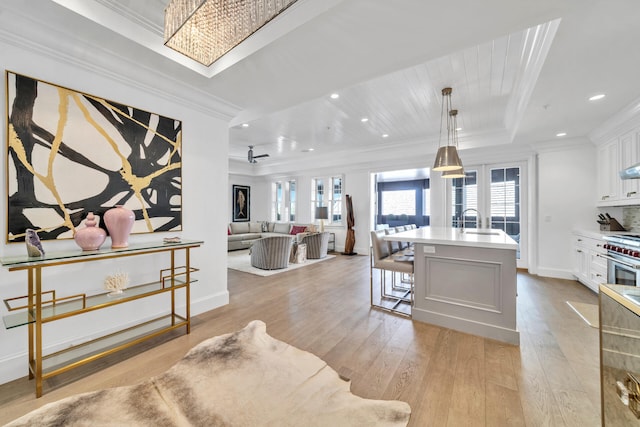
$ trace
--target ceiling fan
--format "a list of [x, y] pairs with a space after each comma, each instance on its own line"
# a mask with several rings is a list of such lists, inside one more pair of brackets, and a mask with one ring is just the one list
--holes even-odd
[[253, 150], [253, 146], [249, 146], [248, 155], [248, 159], [249, 163], [257, 163], [257, 160], [255, 159], [269, 157], [269, 154], [263, 154], [255, 156], [254, 157]]

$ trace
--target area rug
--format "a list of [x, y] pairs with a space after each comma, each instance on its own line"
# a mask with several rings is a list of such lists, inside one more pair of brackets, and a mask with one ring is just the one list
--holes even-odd
[[247, 426], [407, 426], [411, 410], [406, 402], [364, 399], [350, 393], [350, 383], [344, 380], [320, 358], [273, 338], [266, 333], [266, 325], [261, 321], [252, 321], [242, 330], [206, 340], [189, 351], [184, 358], [163, 374], [137, 385], [109, 389], [72, 396], [44, 406], [12, 422], [8, 426]]
[[229, 251], [227, 257], [227, 268], [265, 277], [297, 269], [320, 262], [335, 258], [335, 255], [327, 255], [327, 257], [320, 259], [308, 259], [303, 263], [289, 263], [289, 267], [284, 269], [270, 270], [264, 270], [251, 266], [249, 250], [240, 250], [238, 251]]
[[599, 328], [599, 307], [597, 304], [593, 304], [577, 302], [567, 301], [567, 304], [589, 325], [594, 328]]

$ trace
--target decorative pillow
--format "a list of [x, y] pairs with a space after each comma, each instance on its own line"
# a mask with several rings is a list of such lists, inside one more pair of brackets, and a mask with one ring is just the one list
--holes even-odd
[[249, 232], [252, 233], [260, 233], [262, 230], [262, 224], [258, 222], [253, 222], [249, 223]]
[[276, 223], [274, 226], [273, 232], [283, 234], [289, 234], [290, 230], [290, 225], [287, 223]]
[[305, 226], [295, 226], [295, 225], [291, 227], [290, 235], [296, 235], [296, 234], [305, 232], [307, 227]]
[[232, 233], [233, 234], [241, 234], [248, 233], [249, 231], [249, 224], [245, 222], [232, 222], [230, 225]]
[[317, 228], [315, 224], [309, 224], [311, 225], [307, 226], [307, 231], [312, 233], [316, 233], [317, 232]]
[[228, 226], [228, 230], [226, 231], [228, 231], [228, 235], [231, 235], [231, 231], [229, 227]]
[[261, 231], [264, 232], [268, 232], [269, 230], [269, 222], [265, 221], [263, 221], [261, 225]]

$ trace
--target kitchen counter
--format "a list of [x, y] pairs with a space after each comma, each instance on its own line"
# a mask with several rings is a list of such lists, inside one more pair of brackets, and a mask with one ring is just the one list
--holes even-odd
[[640, 316], [640, 287], [609, 284], [602, 284], [599, 289], [601, 293], [605, 294], [638, 316]]
[[[632, 392], [636, 390], [636, 382], [640, 375], [640, 288], [629, 286], [604, 284], [599, 286], [600, 326], [600, 357], [602, 425], [607, 427], [618, 426], [637, 426], [639, 422], [634, 411], [640, 416], [640, 397]], [[618, 392], [627, 389], [629, 404], [625, 405], [621, 400]]]
[[516, 257], [517, 243], [502, 230], [466, 229], [462, 233], [460, 229], [434, 227], [426, 227], [385, 236], [385, 240], [413, 242], [414, 246], [414, 304], [412, 308], [412, 319], [512, 344], [519, 345], [519, 333], [516, 326]]
[[477, 247], [475, 248], [509, 249], [516, 250], [518, 246], [517, 242], [507, 235], [504, 231], [496, 229], [475, 229], [471, 228], [465, 229], [446, 227], [424, 227], [386, 236], [384, 240], [395, 241], [401, 241], [424, 244], [438, 244], [462, 246]]

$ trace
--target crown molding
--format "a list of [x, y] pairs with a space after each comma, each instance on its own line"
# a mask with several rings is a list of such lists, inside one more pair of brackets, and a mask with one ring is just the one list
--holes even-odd
[[637, 98], [613, 116], [607, 120], [588, 134], [588, 138], [594, 143], [598, 145], [602, 144], [630, 130], [630, 129], [640, 125], [640, 98]]

